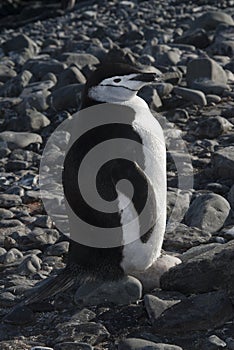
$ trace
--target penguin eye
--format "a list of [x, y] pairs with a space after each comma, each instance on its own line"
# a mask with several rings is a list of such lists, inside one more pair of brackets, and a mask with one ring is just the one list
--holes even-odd
[[116, 78], [113, 80], [116, 84], [117, 83], [121, 82], [121, 79], [120, 78]]

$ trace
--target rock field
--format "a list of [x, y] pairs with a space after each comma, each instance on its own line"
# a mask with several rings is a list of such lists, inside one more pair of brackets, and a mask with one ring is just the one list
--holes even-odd
[[[56, 227], [44, 209], [39, 192], [39, 165], [47, 139], [57, 126], [78, 110], [85, 79], [100, 61], [120, 59], [156, 72], [169, 73], [163, 81], [146, 87], [139, 93], [149, 104], [164, 128], [168, 151], [168, 223], [163, 249], [167, 255], [179, 258], [182, 262], [163, 274], [157, 288], [150, 288], [151, 284], [135, 276], [127, 276], [123, 281], [108, 284], [90, 283], [60, 294], [53, 299], [15, 310], [0, 326], [0, 350], [29, 350], [36, 346], [40, 349], [67, 350], [150, 350], [203, 350], [234, 349], [234, 50], [234, 0], [200, 0], [196, 1], [160, 0], [142, 1], [138, 0], [78, 1], [71, 12], [61, 11], [59, 1], [12, 1], [2, 1], [0, 21], [0, 278], [0, 317], [4, 318], [18, 302], [34, 285], [65, 266], [69, 240]], [[51, 163], [59, 151], [57, 146], [51, 150]]]

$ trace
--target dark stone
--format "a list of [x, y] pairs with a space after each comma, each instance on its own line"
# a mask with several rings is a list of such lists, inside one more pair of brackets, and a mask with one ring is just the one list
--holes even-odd
[[216, 179], [221, 179], [219, 178], [228, 179], [234, 179], [234, 146], [229, 146], [231, 147], [225, 147], [214, 152], [212, 156], [211, 162], [213, 170], [213, 173]]
[[168, 309], [158, 318], [154, 321], [154, 329], [157, 334], [184, 333], [217, 328], [215, 327], [220, 327], [226, 322], [232, 319], [234, 315], [234, 310], [231, 302], [227, 295], [224, 291], [216, 291], [214, 292], [191, 296], [185, 299]]
[[190, 294], [193, 293], [203, 293], [219, 289], [219, 288], [226, 289], [232, 295], [234, 295], [234, 284], [231, 282], [234, 281], [234, 239], [225, 244], [217, 244], [211, 247], [213, 249], [205, 250], [205, 245], [203, 251], [201, 250], [199, 254], [187, 259], [182, 263], [172, 268], [162, 276], [160, 281], [162, 289], [169, 290], [176, 290], [181, 292]]
[[6, 323], [8, 323], [16, 325], [21, 325], [32, 324], [35, 320], [34, 315], [31, 309], [25, 306], [19, 306], [15, 308], [2, 320]]

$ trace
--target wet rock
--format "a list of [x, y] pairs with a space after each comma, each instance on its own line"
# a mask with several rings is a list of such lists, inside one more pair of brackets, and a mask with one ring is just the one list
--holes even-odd
[[179, 87], [174, 87], [173, 92], [184, 99], [188, 101], [190, 101], [197, 105], [204, 106], [208, 105], [207, 104], [207, 101], [205, 96], [203, 92], [198, 90], [191, 89]]
[[123, 305], [130, 304], [137, 301], [141, 298], [142, 291], [142, 287], [140, 282], [136, 278], [128, 276], [123, 279], [117, 282], [107, 282], [103, 283], [99, 282], [94, 282], [86, 283], [77, 289], [75, 296], [75, 302], [79, 305], [96, 305], [106, 303], [113, 303], [119, 305]]
[[227, 289], [230, 295], [234, 295], [234, 285], [231, 284], [234, 279], [232, 264], [233, 266], [233, 252], [234, 242], [233, 240], [225, 244], [216, 244], [216, 246], [210, 246], [208, 250], [200, 250], [199, 254], [191, 257], [191, 256], [183, 263], [171, 269], [161, 277], [161, 287], [166, 290], [176, 290], [185, 293], [203, 293], [214, 290], [221, 289]]
[[38, 143], [42, 143], [42, 139], [40, 135], [34, 133], [24, 132], [5, 131], [0, 133], [0, 141], [6, 141], [10, 149], [21, 148], [25, 148], [31, 144]]
[[214, 177], [218, 179], [222, 178], [226, 179], [234, 179], [234, 146], [228, 146], [230, 147], [225, 147], [221, 149], [216, 151], [212, 156], [211, 162], [212, 164]]
[[14, 207], [12, 206], [17, 206], [22, 204], [22, 200], [21, 200], [20, 196], [11, 194], [6, 194], [2, 193], [1, 195], [0, 193], [0, 207], [7, 208]]
[[212, 233], [218, 231], [223, 225], [229, 214], [230, 206], [227, 200], [220, 195], [211, 193], [202, 194], [197, 197], [192, 203], [185, 216], [185, 223], [189, 226], [196, 227], [200, 229], [205, 232]]
[[160, 343], [156, 343], [146, 340], [138, 338], [127, 338], [129, 339], [122, 340], [118, 345], [118, 350], [147, 350], [182, 350], [182, 348], [178, 346], [174, 345]]
[[62, 87], [54, 91], [51, 95], [51, 104], [54, 109], [58, 111], [65, 110], [71, 108], [75, 108], [77, 109], [80, 103], [81, 95], [81, 93], [83, 89], [83, 85], [81, 84], [72, 84], [64, 87]]
[[96, 65], [100, 63], [98, 59], [94, 56], [90, 54], [70, 52], [66, 52], [61, 55], [61, 60], [65, 62], [66, 62], [67, 65], [78, 65], [76, 66], [80, 69], [83, 69], [83, 67], [88, 66]]
[[212, 30], [216, 29], [219, 24], [221, 24], [234, 25], [234, 23], [232, 17], [228, 14], [224, 12], [218, 11], [208, 11], [197, 18], [191, 25], [190, 29], [202, 28], [206, 30]]
[[169, 250], [175, 250], [183, 251], [192, 247], [199, 245], [203, 243], [207, 243], [211, 238], [211, 234], [209, 232], [203, 231], [195, 227], [188, 227], [187, 225], [183, 224], [175, 224], [170, 226], [169, 226], [167, 230], [166, 231], [163, 245], [164, 249]]
[[233, 318], [234, 310], [230, 300], [225, 292], [221, 291], [220, 291], [195, 295], [183, 300], [166, 310], [160, 317], [155, 320], [154, 327], [155, 332], [164, 334], [179, 333], [184, 333], [202, 330], [213, 329], [222, 325], [226, 322]]
[[197, 127], [194, 132], [196, 136], [204, 138], [208, 138], [212, 139], [216, 138], [225, 132], [232, 129], [233, 125], [226, 119], [222, 117], [218, 116], [216, 117], [209, 117], [200, 121]]
[[144, 271], [141, 272], [137, 271], [132, 273], [131, 275], [137, 278], [141, 283], [145, 292], [151, 291], [156, 288], [160, 287], [160, 277], [167, 271], [171, 268], [181, 263], [180, 259], [176, 257], [166, 254], [158, 258], [149, 268]]

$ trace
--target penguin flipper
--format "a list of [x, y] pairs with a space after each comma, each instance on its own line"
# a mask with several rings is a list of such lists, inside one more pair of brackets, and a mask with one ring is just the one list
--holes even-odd
[[55, 296], [56, 294], [66, 290], [71, 287], [74, 283], [75, 282], [74, 278], [70, 273], [66, 273], [66, 269], [60, 272], [57, 276], [48, 278], [37, 286], [33, 288], [31, 294], [23, 300], [20, 304], [21, 305], [27, 305], [44, 300], [49, 297]]

